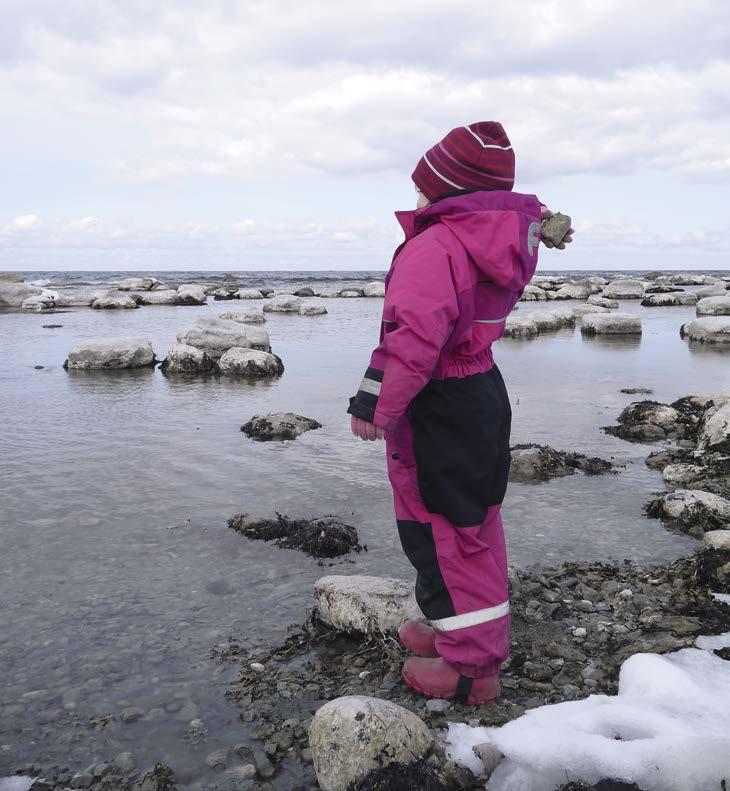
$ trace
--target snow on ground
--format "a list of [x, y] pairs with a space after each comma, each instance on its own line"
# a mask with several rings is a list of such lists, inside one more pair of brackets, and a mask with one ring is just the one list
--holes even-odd
[[[621, 668], [618, 696], [593, 695], [583, 700], [539, 707], [500, 728], [474, 728], [461, 724], [450, 724], [447, 738], [452, 757], [478, 773], [484, 769], [473, 753], [472, 745], [491, 741], [505, 756], [485, 786], [488, 791], [551, 791], [568, 780], [594, 783], [606, 777], [634, 782], [647, 791], [718, 791], [724, 778], [730, 788], [730, 663], [704, 649], [688, 648], [667, 655], [637, 654], [625, 661]], [[698, 638], [706, 649], [718, 647], [708, 642], [722, 638]]]
[[0, 791], [28, 791], [37, 778], [31, 778], [19, 776], [0, 778]]

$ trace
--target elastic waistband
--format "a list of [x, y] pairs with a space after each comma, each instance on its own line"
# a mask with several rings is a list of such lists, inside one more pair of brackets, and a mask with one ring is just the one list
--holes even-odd
[[434, 373], [433, 378], [442, 379], [454, 377], [462, 378], [476, 374], [485, 373], [495, 366], [491, 348], [488, 348], [478, 355], [471, 357], [453, 357], [441, 362]]

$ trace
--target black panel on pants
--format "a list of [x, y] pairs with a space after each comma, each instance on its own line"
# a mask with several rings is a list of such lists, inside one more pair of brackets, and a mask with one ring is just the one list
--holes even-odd
[[465, 377], [431, 381], [411, 403], [408, 414], [412, 425], [414, 449], [420, 494], [429, 512], [441, 514], [457, 527], [467, 527], [481, 524], [486, 517], [489, 506], [500, 504], [504, 500], [511, 459], [510, 448], [511, 410], [508, 395], [500, 372], [495, 365], [489, 372]]
[[415, 590], [416, 600], [423, 614], [430, 620], [435, 620], [455, 616], [455, 609], [443, 579], [437, 558], [431, 524], [405, 520], [397, 520], [399, 535], [404, 552], [417, 571], [417, 576]]

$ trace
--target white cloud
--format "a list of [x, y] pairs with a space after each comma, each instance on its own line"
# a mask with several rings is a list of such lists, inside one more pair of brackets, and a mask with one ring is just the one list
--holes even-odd
[[9, 232], [23, 232], [31, 230], [37, 227], [39, 222], [39, 217], [35, 214], [27, 214], [14, 217], [6, 227]]

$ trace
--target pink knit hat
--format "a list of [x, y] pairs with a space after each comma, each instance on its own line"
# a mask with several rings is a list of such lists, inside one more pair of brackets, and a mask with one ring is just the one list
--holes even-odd
[[431, 201], [456, 190], [511, 190], [514, 184], [515, 158], [510, 142], [501, 124], [493, 121], [483, 121], [453, 129], [421, 158], [412, 174], [412, 178], [419, 190]]

